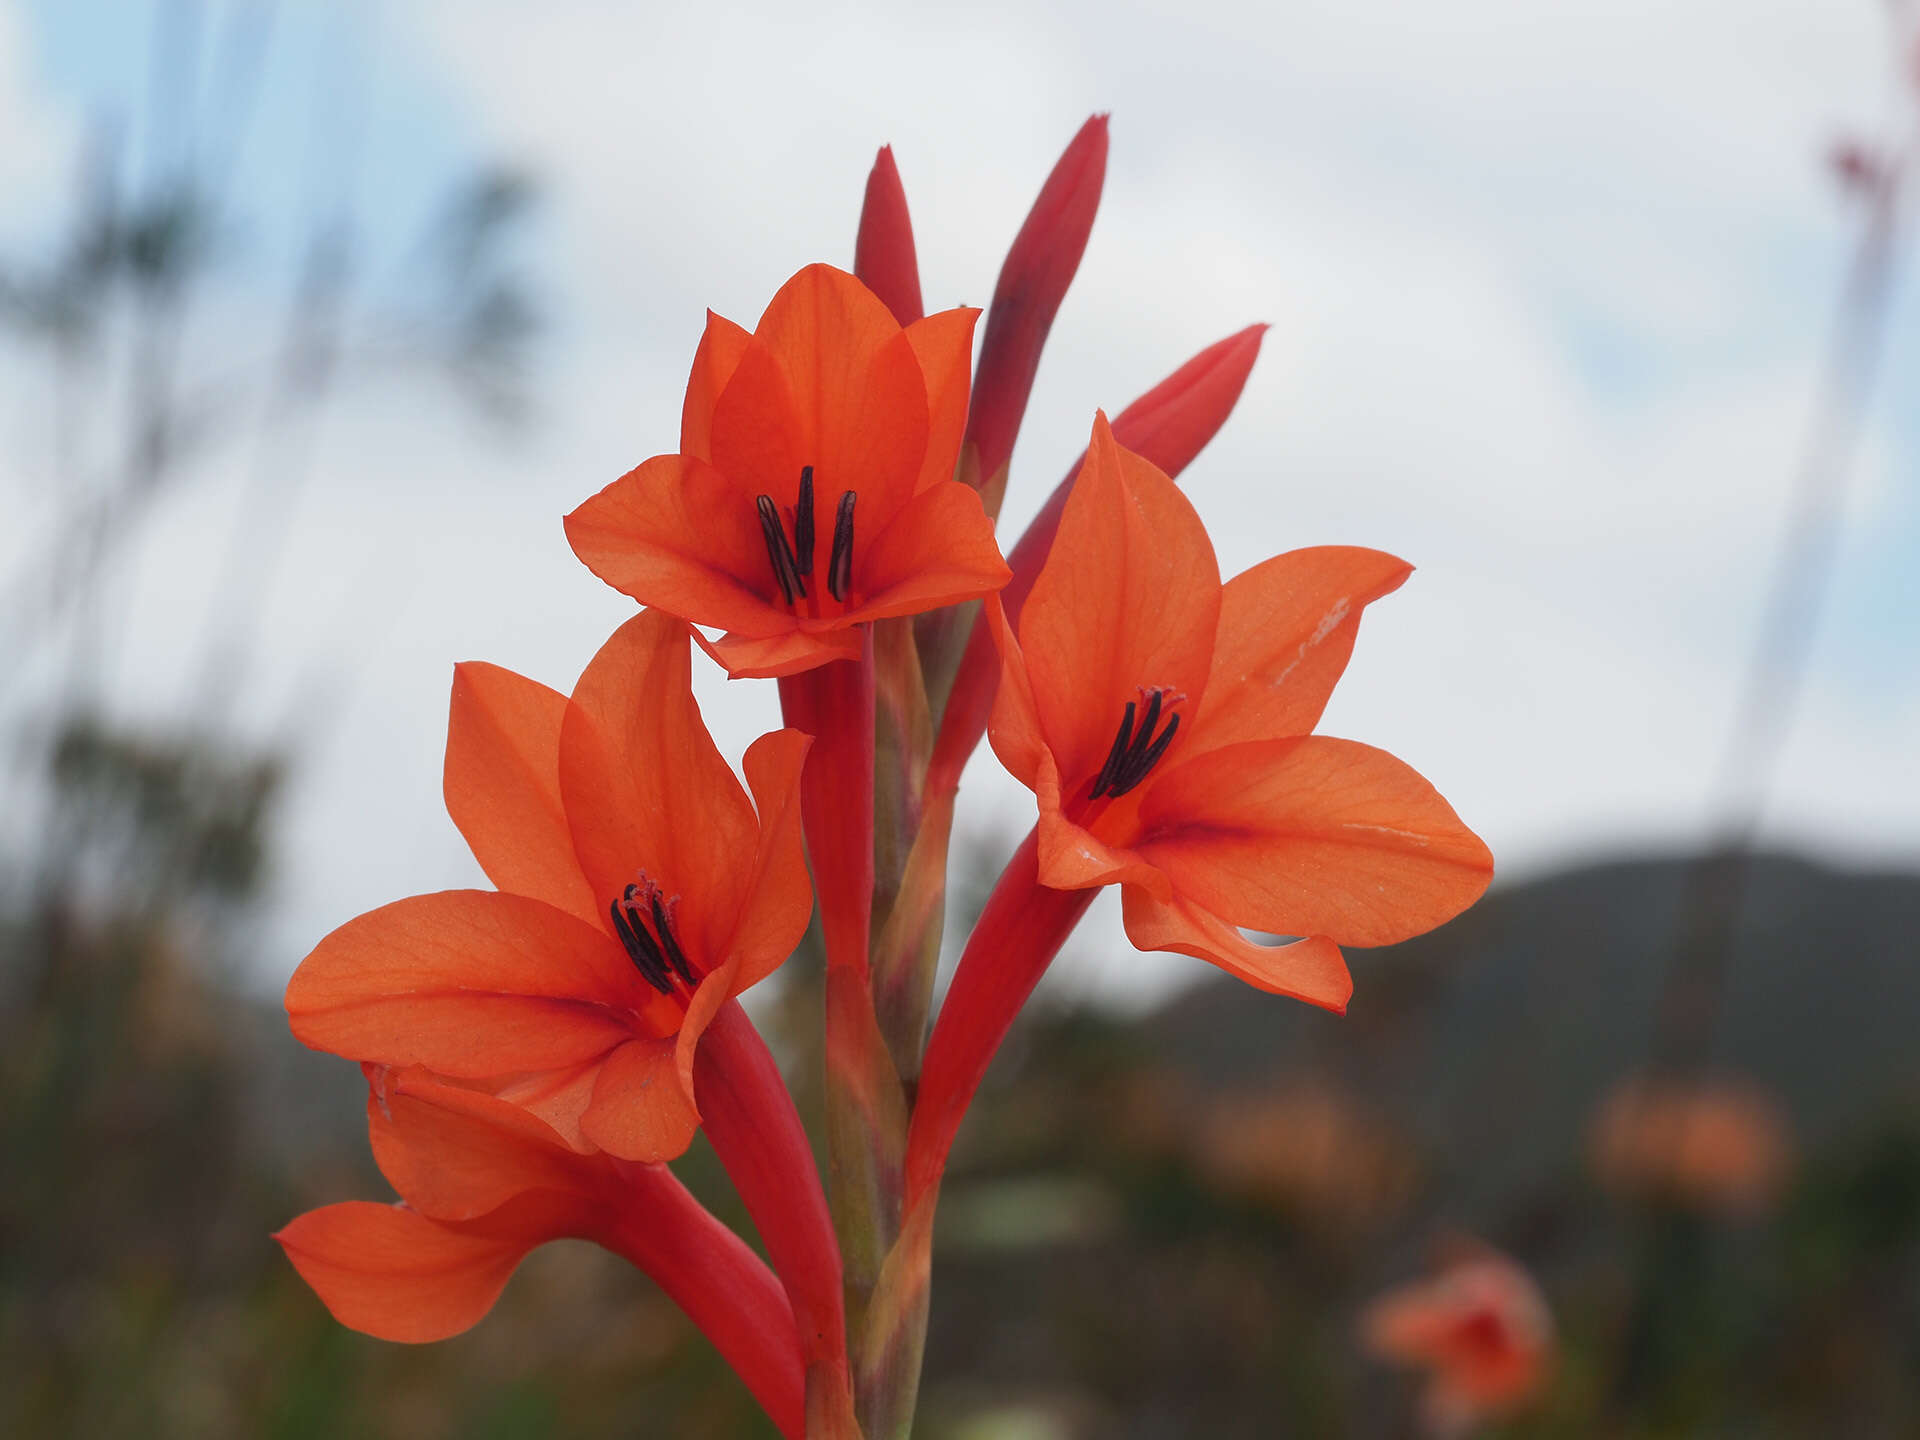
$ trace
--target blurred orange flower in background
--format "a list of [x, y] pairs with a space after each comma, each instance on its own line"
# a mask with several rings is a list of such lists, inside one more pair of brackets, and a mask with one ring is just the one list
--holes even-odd
[[1433, 1278], [1392, 1290], [1371, 1303], [1361, 1319], [1362, 1342], [1377, 1358], [1430, 1371], [1431, 1378], [1422, 1398], [1422, 1415], [1434, 1435], [1460, 1436], [1481, 1421], [1510, 1415], [1538, 1393], [1549, 1378], [1555, 1349], [1553, 1319], [1537, 1286], [1521, 1265], [1476, 1241], [1456, 1241], [1456, 1258], [1444, 1264]]
[[805, 267], [777, 293], [752, 334], [711, 312], [688, 379], [679, 453], [652, 457], [570, 513], [565, 528], [576, 554], [602, 580], [640, 601], [728, 634], [703, 646], [735, 677], [788, 675], [861, 653], [858, 625], [884, 617], [916, 614], [983, 595], [1004, 585], [1009, 574], [977, 492], [953, 479], [967, 415], [975, 308], [948, 309], [904, 327], [861, 281], [828, 265]]
[[1376, 1110], [1348, 1092], [1321, 1081], [1309, 1080], [1268, 1091], [1228, 1094], [1200, 1102], [1182, 1116], [1181, 1140], [1204, 1176], [1220, 1190], [1332, 1232], [1359, 1233], [1376, 1227], [1399, 1211], [1411, 1195], [1420, 1170], [1414, 1146]]
[[1639, 1076], [1622, 1081], [1600, 1106], [1592, 1134], [1592, 1164], [1603, 1185], [1616, 1194], [1637, 1200], [1673, 1203], [1722, 1213], [1753, 1214], [1766, 1210], [1776, 1198], [1791, 1168], [1792, 1144], [1787, 1123], [1777, 1104], [1757, 1085], [1729, 1077], [1663, 1080]]
[[752, 800], [714, 746], [691, 694], [688, 627], [652, 610], [625, 623], [591, 661], [569, 698], [497, 666], [469, 663], [455, 670], [445, 777], [447, 806], [481, 866], [500, 888], [415, 896], [362, 915], [326, 937], [297, 969], [285, 994], [292, 1031], [308, 1046], [362, 1061], [427, 1069], [482, 1086], [535, 1112], [574, 1147], [652, 1163], [681, 1154], [699, 1124], [693, 1086], [694, 1047], [724, 1005], [776, 968], [799, 943], [813, 908], [799, 825], [798, 784], [808, 738], [788, 729], [759, 738], [743, 758]]

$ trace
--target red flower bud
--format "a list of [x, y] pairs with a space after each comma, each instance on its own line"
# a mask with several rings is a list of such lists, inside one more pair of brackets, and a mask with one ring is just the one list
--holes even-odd
[[978, 464], [971, 477], [976, 485], [985, 485], [1008, 463], [1024, 413], [1047, 334], [1083, 254], [1100, 199], [1108, 149], [1107, 116], [1095, 115], [1084, 124], [1055, 166], [1008, 253], [997, 282], [977, 369], [967, 435]]
[[868, 178], [855, 249], [854, 274], [885, 303], [901, 326], [911, 325], [925, 317], [912, 228], [906, 198], [890, 146], [882, 146]]

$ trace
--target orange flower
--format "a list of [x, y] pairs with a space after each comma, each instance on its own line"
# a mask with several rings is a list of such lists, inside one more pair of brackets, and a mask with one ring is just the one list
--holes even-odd
[[[1426, 781], [1391, 755], [1364, 745], [1310, 734], [1351, 652], [1362, 607], [1401, 585], [1411, 568], [1380, 551], [1335, 547], [1299, 550], [1271, 559], [1222, 586], [1212, 547], [1192, 506], [1161, 470], [1117, 445], [1102, 414], [1046, 564], [1027, 599], [1016, 638], [995, 601], [988, 602], [1004, 664], [990, 731], [996, 753], [1038, 797], [1038, 881], [1059, 890], [1122, 884], [1125, 928], [1140, 948], [1174, 950], [1206, 959], [1255, 986], [1342, 1011], [1352, 988], [1338, 945], [1382, 946], [1427, 931], [1473, 903], [1491, 878], [1491, 855]], [[1247, 942], [1238, 926], [1306, 938], [1276, 949]]]
[[684, 406], [680, 453], [651, 458], [579, 507], [565, 521], [574, 552], [603, 580], [641, 602], [730, 633], [705, 647], [734, 676], [784, 676], [862, 652], [857, 626], [879, 618], [913, 614], [985, 595], [1006, 582], [1008, 572], [977, 494], [952, 479], [967, 412], [974, 309], [947, 310], [902, 328], [882, 302], [854, 277], [828, 266], [812, 264], [781, 287], [752, 334], [713, 314], [696, 354]]
[[1592, 1138], [1592, 1160], [1604, 1185], [1621, 1195], [1727, 1213], [1750, 1214], [1765, 1211], [1778, 1196], [1790, 1167], [1792, 1150], [1786, 1121], [1771, 1098], [1757, 1086], [1735, 1079], [1630, 1077], [1611, 1093], [1600, 1108]]
[[1491, 1249], [1475, 1245], [1473, 1253], [1446, 1266], [1433, 1280], [1396, 1289], [1375, 1301], [1362, 1318], [1362, 1337], [1369, 1350], [1383, 1359], [1428, 1369], [1433, 1374], [1422, 1405], [1429, 1426], [1437, 1435], [1458, 1435], [1482, 1420], [1506, 1415], [1521, 1407], [1541, 1388], [1550, 1370], [1554, 1347], [1552, 1317], [1536, 1285], [1521, 1267]]
[[[1279, 555], [1221, 586], [1213, 550], [1192, 506], [1159, 468], [1117, 445], [1103, 413], [1015, 635], [996, 594], [986, 604], [1003, 664], [989, 735], [1002, 763], [1038, 796], [1038, 825], [1009, 863], [976, 923], [928, 1043], [905, 1159], [908, 1212], [935, 1193], [961, 1119], [1015, 1015], [1100, 886], [1121, 884], [1125, 929], [1139, 948], [1194, 954], [1259, 988], [1343, 1011], [1352, 987], [1339, 944], [1380, 945], [1408, 938], [1450, 919], [1484, 891], [1492, 857], [1429, 784], [1384, 751], [1310, 734], [1351, 652], [1363, 606], [1402, 584], [1410, 567], [1374, 550], [1327, 547]], [[1304, 938], [1276, 948], [1248, 942], [1238, 926]]]
[[493, 665], [466, 663], [455, 670], [445, 777], [447, 808], [498, 891], [457, 891], [412, 897], [361, 916], [328, 936], [297, 969], [285, 996], [294, 1034], [309, 1046], [368, 1062], [425, 1068], [488, 1088], [538, 1114], [578, 1150], [598, 1148], [632, 1161], [659, 1162], [682, 1153], [700, 1120], [693, 1096], [695, 1045], [728, 1000], [772, 971], [797, 945], [812, 911], [796, 799], [808, 738], [790, 729], [761, 737], [744, 756], [750, 798], [713, 745], [690, 691], [687, 626], [654, 610], [627, 622], [594, 657], [569, 698]]
[[369, 1066], [368, 1122], [374, 1157], [403, 1201], [396, 1205], [350, 1202], [323, 1207], [294, 1219], [275, 1238], [339, 1322], [381, 1338], [415, 1343], [441, 1339], [468, 1329], [488, 1312], [521, 1259], [534, 1247], [557, 1238], [587, 1238], [621, 1255], [653, 1278], [715, 1344], [786, 1435], [798, 1437], [804, 1430], [802, 1356], [788, 1299], [766, 1264], [687, 1192], [664, 1166], [635, 1165], [570, 1149], [549, 1125], [515, 1105], [414, 1069], [397, 1072]]

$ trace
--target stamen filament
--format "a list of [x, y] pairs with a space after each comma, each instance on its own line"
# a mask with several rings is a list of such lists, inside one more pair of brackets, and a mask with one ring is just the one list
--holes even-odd
[[[1155, 732], [1164, 707], [1168, 703], [1170, 692], [1163, 689], [1141, 687], [1147, 704], [1136, 729], [1136, 704], [1127, 701], [1121, 723], [1105, 762], [1096, 776], [1088, 795], [1090, 801], [1104, 796], [1119, 797], [1137, 786], [1155, 766], [1167, 749], [1179, 727], [1180, 717], [1177, 713], [1170, 716], [1165, 730], [1156, 737]], [[1171, 703], [1178, 704], [1185, 696], [1171, 693]]]
[[690, 987], [696, 983], [688, 961], [675, 936], [659, 892], [655, 891], [651, 899], [651, 909], [654, 927], [665, 955], [682, 981]]
[[771, 567], [787, 603], [791, 605], [797, 596], [804, 599], [807, 594], [806, 586], [789, 543], [777, 508], [770, 496], [763, 494], [755, 499]]
[[1137, 760], [1130, 772], [1112, 791], [1115, 796], [1121, 795], [1137, 785], [1151, 771], [1171, 742], [1179, 726], [1180, 716], [1176, 712], [1170, 719], [1166, 729]]
[[1116, 735], [1109, 753], [1097, 776], [1090, 794], [1091, 799], [1100, 798], [1111, 785], [1120, 761], [1129, 748], [1136, 709], [1135, 703], [1130, 701], [1126, 705], [1121, 725]]
[[804, 577], [812, 575], [815, 536], [813, 466], [807, 465], [802, 468], [794, 514], [794, 557], [797, 574]]
[[[621, 896], [610, 903], [609, 912], [617, 936], [642, 979], [662, 994], [672, 995], [676, 976], [690, 991], [699, 981], [674, 932], [669, 909], [657, 887], [648, 882], [628, 885]], [[646, 925], [649, 914], [652, 921], [651, 933]]]
[[850, 490], [843, 493], [838, 504], [827, 578], [829, 592], [835, 600], [844, 602], [850, 587], [851, 560], [854, 536], [854, 513], [857, 493]]
[[610, 914], [615, 930], [637, 971], [648, 984], [663, 994], [671, 994], [672, 986], [668, 977], [666, 962], [654, 940], [637, 918], [628, 913], [626, 907], [630, 902], [629, 896], [611, 902]]

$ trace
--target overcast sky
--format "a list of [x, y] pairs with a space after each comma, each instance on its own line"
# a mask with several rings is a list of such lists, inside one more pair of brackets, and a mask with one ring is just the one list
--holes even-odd
[[[1057, 321], [1017, 452], [1006, 520], [1020, 526], [1083, 443], [1095, 406], [1117, 409], [1193, 351], [1255, 319], [1274, 325], [1239, 412], [1185, 479], [1229, 573], [1303, 543], [1368, 544], [1415, 563], [1411, 584], [1372, 611], [1323, 730], [1387, 747], [1434, 780], [1515, 877], [1591, 855], [1700, 837], [1854, 225], [1821, 161], [1841, 134], [1879, 134], [1898, 117], [1883, 8], [1871, 0], [1513, 0], [830, 7], [370, 1], [281, 7], [233, 201], [236, 265], [226, 298], [195, 336], [196, 357], [251, 355], [282, 307], [290, 236], [336, 198], [352, 207], [373, 275], [400, 275], [404, 247], [449, 179], [488, 158], [529, 166], [545, 184], [545, 207], [525, 259], [548, 304], [533, 426], [513, 440], [479, 428], [430, 386], [352, 388], [325, 418], [258, 634], [244, 723], [260, 731], [306, 716], [264, 973], [282, 976], [323, 931], [377, 902], [477, 877], [438, 801], [447, 683], [455, 660], [486, 657], [563, 688], [629, 606], [572, 561], [559, 516], [626, 468], [675, 444], [681, 387], [707, 305], [749, 325], [785, 276], [813, 259], [846, 264], [872, 150], [891, 141], [910, 195], [928, 304], [984, 303], [1011, 234], [1060, 148], [1090, 112], [1113, 114], [1106, 197], [1079, 277]], [[1769, 836], [1865, 864], [1920, 858], [1920, 506], [1915, 303], [1900, 299], [1809, 685], [1766, 812]], [[0, 234], [16, 255], [53, 232], [78, 137], [102, 108], [139, 118], [153, 8], [110, 0], [0, 2]], [[116, 580], [109, 692], [126, 712], [163, 719], [182, 713], [242, 467], [224, 464], [170, 498]], [[0, 562], [13, 563], [45, 532], [44, 377], [6, 359]], [[1073, 981], [1135, 995], [1205, 972], [1180, 956], [1131, 957], [1111, 918], [1080, 946]], [[710, 723], [731, 756], [776, 719], [772, 687], [701, 677]], [[960, 823], [1018, 838], [1032, 805], [981, 751]], [[210, 100], [151, 145], [205, 143], [225, 122]]]

